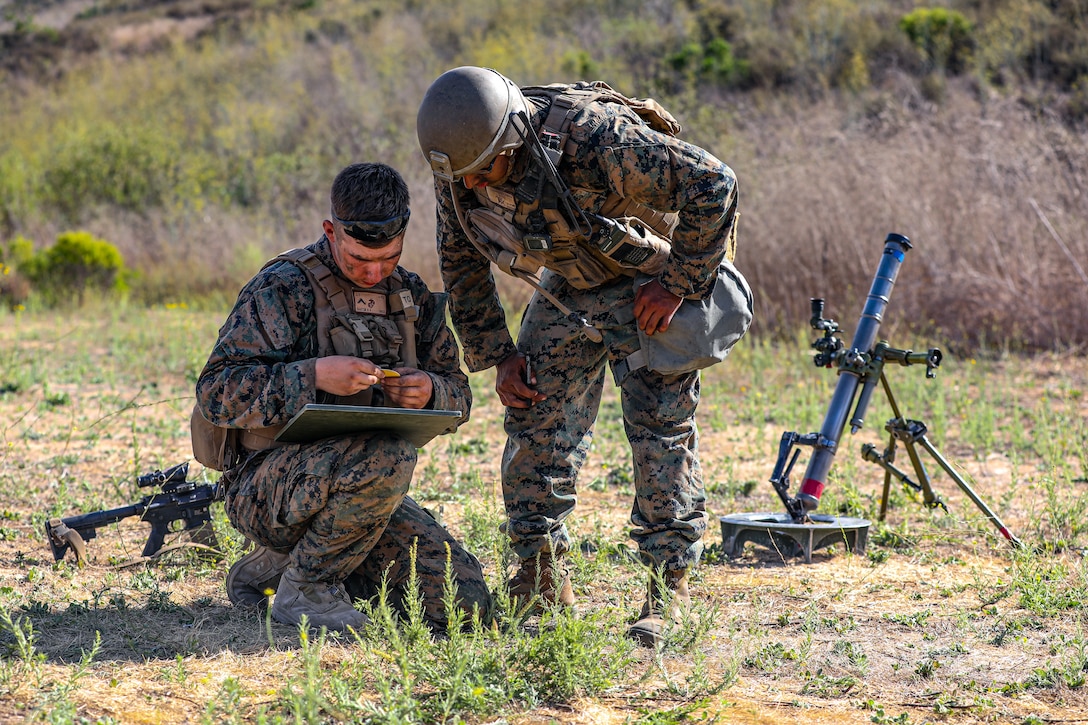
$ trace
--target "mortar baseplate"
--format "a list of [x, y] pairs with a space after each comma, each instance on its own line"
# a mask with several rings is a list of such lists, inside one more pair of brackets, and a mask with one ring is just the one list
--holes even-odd
[[789, 514], [783, 513], [737, 513], [718, 517], [722, 527], [723, 551], [730, 559], [742, 555], [745, 544], [749, 542], [776, 550], [785, 557], [803, 556], [806, 563], [811, 563], [813, 551], [840, 543], [855, 554], [863, 554], [866, 548], [870, 522], [864, 519], [811, 513], [809, 522], [795, 523]]

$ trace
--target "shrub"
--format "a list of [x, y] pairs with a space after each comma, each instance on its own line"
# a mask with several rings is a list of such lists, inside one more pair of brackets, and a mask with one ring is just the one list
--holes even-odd
[[28, 239], [19, 235], [2, 247], [0, 247], [0, 263], [4, 263], [17, 269], [27, 264], [30, 259], [34, 257], [33, 243]]
[[54, 245], [29, 259], [21, 267], [40, 292], [47, 303], [54, 304], [75, 298], [81, 303], [87, 290], [103, 292], [121, 292], [125, 290], [125, 270], [122, 256], [115, 246], [84, 231], [61, 233]]
[[0, 303], [13, 310], [23, 305], [29, 297], [30, 289], [30, 284], [19, 272], [0, 261]]
[[674, 70], [696, 80], [727, 84], [732, 84], [745, 79], [748, 74], [747, 62], [735, 59], [732, 44], [719, 37], [702, 44], [692, 41], [687, 42], [678, 51], [667, 56], [666, 63]]
[[957, 73], [961, 72], [969, 61], [974, 44], [972, 25], [960, 12], [939, 8], [919, 8], [903, 16], [899, 22], [899, 27], [934, 69]]
[[12, 309], [16, 309], [27, 301], [31, 288], [29, 280], [19, 270], [27, 261], [33, 257], [33, 247], [32, 242], [24, 237], [19, 236], [4, 245], [0, 245], [0, 303]]
[[1057, 21], [1052, 11], [1044, 4], [1035, 0], [1013, 0], [995, 9], [994, 13], [980, 24], [976, 54], [978, 65], [990, 81], [1000, 86], [1007, 85], [1015, 80], [1024, 80], [1034, 76], [1044, 77], [1048, 71], [1041, 65], [1047, 55], [1046, 50], [1050, 45], [1049, 40]]
[[1088, 119], [1088, 74], [1080, 77], [1073, 85], [1066, 107], [1066, 114], [1071, 121], [1078, 122]]
[[864, 55], [860, 52], [854, 52], [840, 73], [838, 84], [845, 89], [855, 93], [860, 92], [870, 87], [871, 79], [868, 64]]
[[600, 66], [587, 51], [581, 49], [568, 51], [561, 57], [560, 66], [562, 71], [570, 77], [582, 79], [595, 78], [600, 74]]
[[150, 129], [98, 126], [89, 131], [68, 133], [57, 143], [43, 171], [42, 202], [58, 211], [70, 220], [76, 219], [87, 208], [102, 203], [141, 213], [150, 207], [161, 205], [176, 181], [175, 167], [179, 152], [174, 141]]

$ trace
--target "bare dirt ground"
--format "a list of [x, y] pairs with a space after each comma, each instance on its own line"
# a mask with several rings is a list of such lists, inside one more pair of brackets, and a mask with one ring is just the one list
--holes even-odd
[[[511, 714], [499, 723], [624, 723], [689, 705], [688, 720], [750, 723], [985, 722], [1015, 723], [1088, 721], [1088, 701], [1081, 676], [1088, 661], [1082, 600], [1086, 580], [1082, 550], [1018, 557], [946, 476], [934, 479], [951, 512], [929, 511], [904, 495], [893, 496], [886, 529], [858, 556], [837, 547], [816, 551], [811, 564], [753, 545], [732, 561], [721, 556], [721, 530], [714, 524], [704, 537], [708, 553], [693, 582], [697, 610], [713, 613], [714, 623], [696, 649], [701, 655], [638, 653], [647, 675], [603, 696]], [[82, 716], [138, 723], [198, 721], [228, 675], [246, 684], [250, 711], [272, 701], [286, 679], [297, 676], [298, 632], [231, 608], [222, 587], [227, 565], [183, 549], [144, 564], [139, 557], [148, 528], [134, 519], [104, 529], [87, 545], [89, 564], [76, 569], [70, 557], [55, 563], [41, 531], [45, 518], [135, 502], [134, 475], [189, 460], [188, 415], [192, 402], [191, 383], [182, 370], [147, 369], [146, 374], [115, 379], [106, 347], [82, 360], [49, 359], [57, 366], [82, 366], [85, 384], [11, 385], [0, 397], [0, 609], [33, 622], [41, 664], [34, 675], [0, 688], [0, 723], [46, 718], [50, 693], [62, 692]], [[415, 493], [461, 537], [468, 533], [467, 509], [498, 508], [498, 463], [502, 450], [501, 411], [482, 378], [472, 420], [455, 434], [421, 450]], [[700, 410], [702, 458], [711, 514], [780, 510], [768, 482], [783, 424], [718, 423], [728, 402], [706, 397]], [[612, 416], [615, 400], [606, 398], [594, 450], [582, 475], [579, 507], [570, 525], [575, 540], [624, 556], [630, 500], [624, 442]], [[1025, 543], [1055, 523], [1043, 520], [1069, 504], [1048, 503], [1050, 471], [1020, 454], [975, 453], [949, 438], [945, 450]], [[635, 614], [644, 589], [636, 567], [618, 563], [602, 581], [585, 559], [575, 557], [575, 590], [582, 611]], [[1078, 356], [1009, 361], [997, 374], [1017, 381], [1009, 399], [1084, 390], [1088, 367]], [[63, 340], [77, 327], [95, 327], [89, 319], [55, 330], [7, 329], [0, 339], [11, 360], [44, 346], [63, 359]], [[880, 471], [853, 463], [857, 441], [840, 460], [864, 500], [879, 500]], [[737, 679], [714, 696], [701, 695], [692, 678], [720, 679], [732, 670]], [[1058, 492], [1073, 503], [1084, 496], [1085, 480], [1072, 478]], [[744, 373], [726, 365], [707, 373], [705, 386]], [[93, 647], [97, 631], [102, 643], [92, 663], [76, 677], [81, 655]], [[323, 657], [333, 663], [354, 645], [330, 642]], [[485, 494], [459, 495], [465, 479], [479, 477]], [[14, 667], [17, 642], [4, 631], [5, 663]], [[748, 498], [736, 492], [747, 482], [756, 482]], [[482, 552], [490, 577], [502, 576]], [[189, 480], [204, 477], [194, 461]], [[193, 334], [208, 335], [210, 320]], [[11, 367], [0, 382], [14, 380]]]

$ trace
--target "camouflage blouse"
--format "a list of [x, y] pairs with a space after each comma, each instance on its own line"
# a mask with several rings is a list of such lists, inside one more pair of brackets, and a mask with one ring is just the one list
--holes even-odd
[[[725, 253], [735, 221], [738, 187], [733, 170], [702, 148], [651, 128], [623, 104], [591, 102], [579, 111], [570, 127], [571, 139], [577, 143], [574, 155], [564, 154], [557, 169], [584, 210], [595, 214], [610, 191], [659, 211], [677, 213], [680, 220], [671, 238], [672, 252], [658, 280], [668, 290], [682, 297], [701, 297], [709, 292]], [[515, 352], [489, 264], [463, 232], [455, 214], [449, 184], [436, 179], [437, 217], [437, 242], [444, 284], [450, 296], [452, 318], [465, 350], [465, 359], [471, 372], [494, 366]], [[528, 155], [522, 148], [514, 158], [512, 175], [503, 188], [515, 186], [527, 173]], [[533, 110], [531, 122], [539, 130], [549, 108], [540, 99], [526, 96]], [[473, 193], [459, 182], [454, 183], [463, 209], [480, 206]]]
[[[262, 270], [242, 288], [234, 307], [219, 332], [218, 339], [196, 385], [197, 399], [207, 419], [216, 425], [245, 428], [265, 427], [283, 424], [307, 404], [327, 402], [316, 386], [316, 363], [318, 347], [314, 291], [305, 273], [291, 262], [279, 261]], [[430, 408], [463, 411], [463, 421], [468, 419], [472, 398], [466, 374], [460, 368], [458, 343], [445, 322], [445, 295], [432, 293], [419, 276], [400, 267], [396, 268], [422, 311], [416, 325], [419, 368], [431, 375], [434, 391]], [[308, 248], [334, 273], [339, 272], [324, 236]]]

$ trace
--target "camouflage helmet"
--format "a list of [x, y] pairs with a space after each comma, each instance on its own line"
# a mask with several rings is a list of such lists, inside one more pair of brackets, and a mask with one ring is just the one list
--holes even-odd
[[522, 142], [511, 121], [511, 116], [519, 111], [527, 112], [527, 104], [518, 87], [506, 77], [491, 69], [472, 66], [462, 66], [445, 72], [434, 81], [426, 92], [417, 114], [417, 134], [421, 149], [435, 176], [450, 181], [481, 170], [500, 152], [520, 146]]

